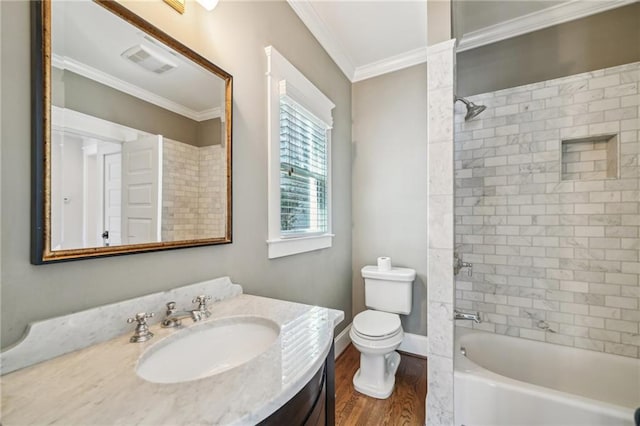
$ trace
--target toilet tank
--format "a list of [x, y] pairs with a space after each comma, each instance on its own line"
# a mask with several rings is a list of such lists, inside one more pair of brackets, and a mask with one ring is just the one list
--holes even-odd
[[361, 271], [365, 284], [365, 305], [369, 308], [390, 313], [407, 314], [411, 313], [412, 299], [412, 284], [416, 275], [415, 270], [407, 268], [400, 268], [394, 267], [388, 271], [380, 271], [377, 266], [364, 266]]

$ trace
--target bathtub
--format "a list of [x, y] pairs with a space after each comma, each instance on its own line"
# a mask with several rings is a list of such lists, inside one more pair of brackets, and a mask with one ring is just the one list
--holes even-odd
[[[483, 332], [456, 327], [456, 353], [454, 379], [455, 389], [455, 424], [469, 426], [525, 426], [634, 426], [634, 410], [640, 406], [640, 359], [625, 357]], [[462, 355], [460, 347], [465, 347], [466, 356]]]

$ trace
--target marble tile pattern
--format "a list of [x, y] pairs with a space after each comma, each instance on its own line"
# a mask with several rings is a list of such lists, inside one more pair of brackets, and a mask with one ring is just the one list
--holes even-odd
[[198, 306], [191, 302], [197, 295], [208, 295], [212, 297], [211, 310], [215, 311], [217, 305], [212, 300], [224, 300], [242, 293], [242, 287], [232, 283], [228, 276], [188, 285], [170, 290], [127, 300], [71, 314], [31, 323], [28, 327], [22, 339], [11, 347], [0, 353], [0, 370], [3, 375], [18, 369], [109, 340], [127, 333], [132, 333], [135, 326], [126, 322], [127, 318], [132, 317], [139, 312], [154, 313], [154, 317], [148, 320], [149, 324], [159, 323], [165, 316], [167, 302], [175, 301], [179, 310], [193, 309]]
[[163, 241], [174, 241], [195, 239], [197, 235], [198, 220], [199, 178], [199, 156], [200, 148], [187, 144], [165, 138], [163, 142], [163, 155], [162, 222], [161, 229]]
[[199, 148], [199, 168], [198, 213], [197, 234], [199, 238], [221, 237], [225, 235], [227, 206], [226, 175], [227, 177], [226, 150], [223, 145], [213, 145]]
[[226, 216], [226, 149], [221, 145], [214, 145], [203, 147], [197, 147], [165, 138], [163, 145], [163, 190], [162, 213], [162, 241], [174, 241], [225, 236]]
[[454, 337], [453, 320], [454, 287], [453, 272], [454, 222], [454, 151], [453, 136], [454, 123], [455, 39], [428, 47], [427, 83], [428, 87], [428, 148], [427, 152], [428, 172], [428, 291], [427, 321], [429, 341], [428, 352], [428, 360], [427, 425], [452, 425], [454, 412], [453, 399], [453, 343]]
[[[464, 122], [462, 105], [456, 108], [455, 156], [456, 190], [455, 203], [456, 247], [465, 261], [473, 263], [473, 276], [467, 276], [464, 270], [456, 278], [456, 307], [481, 312], [484, 323], [476, 325], [460, 321], [460, 325], [513, 336], [631, 357], [640, 357], [640, 92], [640, 62], [624, 65], [474, 96], [469, 99], [488, 108], [473, 121]], [[567, 148], [574, 161], [565, 162], [571, 173], [562, 173], [562, 141], [614, 134], [616, 146], [584, 145]], [[609, 177], [605, 172], [609, 160], [619, 160], [616, 173]]]
[[[174, 425], [178, 424], [201, 425], [253, 425], [266, 418], [295, 395], [313, 376], [322, 365], [333, 343], [333, 327], [344, 319], [344, 312], [260, 297], [241, 294], [214, 304], [212, 317], [193, 326], [188, 325], [179, 329], [164, 329], [155, 324], [151, 329], [155, 335], [150, 341], [142, 343], [130, 343], [128, 334], [7, 374], [1, 378], [3, 424], [7, 426], [18, 424], [81, 424]], [[196, 327], [203, 327], [222, 319], [241, 318], [245, 316], [259, 316], [275, 321], [281, 328], [280, 336], [266, 351], [244, 364], [210, 377], [184, 383], [162, 384], [147, 382], [135, 374], [137, 360], [148, 350], [179, 333], [189, 333]]]

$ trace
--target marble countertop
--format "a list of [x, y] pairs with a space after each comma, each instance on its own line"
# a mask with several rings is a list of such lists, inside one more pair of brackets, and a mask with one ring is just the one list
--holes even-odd
[[184, 320], [182, 329], [163, 329], [157, 324], [150, 327], [155, 336], [149, 341], [142, 343], [129, 343], [130, 333], [4, 375], [0, 380], [2, 393], [1, 420], [3, 426], [35, 424], [94, 425], [102, 424], [119, 425], [215, 425], [219, 424], [244, 425], [255, 424], [266, 418], [294, 396], [313, 376], [323, 363], [332, 345], [334, 326], [345, 318], [341, 311], [260, 297], [241, 294], [211, 305], [212, 317], [197, 323], [197, 327], [224, 318], [258, 316], [270, 319], [280, 325], [280, 335], [266, 351], [244, 364], [210, 377], [184, 383], [162, 384], [148, 382], [139, 377], [135, 371], [138, 360], [148, 349], [177, 333], [189, 332], [190, 320]]

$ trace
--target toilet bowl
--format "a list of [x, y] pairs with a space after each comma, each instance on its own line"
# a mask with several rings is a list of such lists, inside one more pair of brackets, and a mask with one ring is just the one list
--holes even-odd
[[396, 351], [402, 342], [404, 334], [398, 314], [410, 314], [412, 297], [412, 283], [415, 277], [415, 271], [407, 268], [393, 268], [389, 271], [380, 271], [376, 266], [365, 266], [362, 270], [362, 274], [365, 279], [365, 305], [371, 309], [365, 310], [354, 317], [350, 333], [351, 341], [360, 353], [360, 367], [354, 376], [353, 381], [355, 389], [359, 392], [378, 399], [386, 399], [392, 394], [395, 383], [395, 377], [400, 361], [400, 356]]
[[360, 361], [360, 367], [354, 376], [353, 381], [355, 389], [359, 392], [380, 399], [386, 399], [392, 394], [395, 383], [395, 375], [400, 362], [400, 356], [395, 350], [401, 345], [404, 335], [398, 314], [367, 310], [357, 315], [354, 319], [350, 333], [351, 341], [361, 354]]

